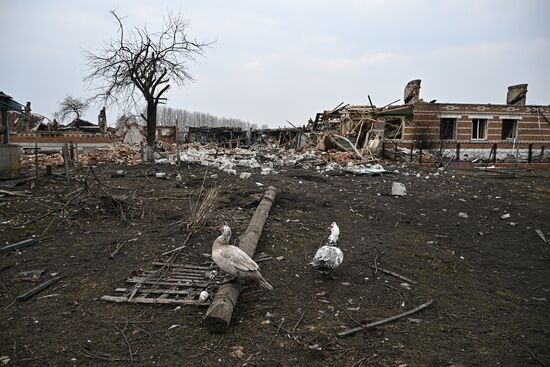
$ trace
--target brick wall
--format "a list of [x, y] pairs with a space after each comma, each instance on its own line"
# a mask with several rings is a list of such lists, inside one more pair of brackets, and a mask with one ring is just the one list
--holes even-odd
[[24, 133], [18, 134], [10, 135], [10, 142], [15, 144], [20, 143], [70, 143], [70, 142], [77, 143], [111, 143], [112, 139], [108, 135], [98, 134], [74, 133], [50, 133], [46, 134], [34, 133]]
[[[550, 143], [550, 106], [520, 106], [498, 105], [462, 104], [445, 104], [416, 102], [413, 109], [413, 120], [408, 122], [405, 127], [403, 141], [418, 140], [440, 142], [440, 118], [456, 118], [456, 131], [455, 139], [443, 141], [447, 143], [455, 142], [469, 143], [478, 147], [490, 143], [497, 143], [502, 146], [523, 145], [530, 143]], [[517, 119], [516, 136], [516, 144], [511, 140], [502, 139], [502, 119]], [[472, 140], [472, 122], [474, 118], [487, 119], [486, 138], [479, 140]]]

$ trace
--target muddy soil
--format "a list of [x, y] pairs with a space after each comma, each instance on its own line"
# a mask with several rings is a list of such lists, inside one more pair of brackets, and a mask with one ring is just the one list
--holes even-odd
[[[256, 170], [247, 180], [192, 165], [148, 168], [105, 165], [95, 168], [107, 190], [121, 187], [143, 199], [143, 211], [135, 210], [122, 222], [118, 211], [97, 205], [61, 218], [47, 214], [51, 206], [82, 186], [78, 182], [68, 184], [61, 178], [41, 178], [32, 189], [29, 182], [10, 190], [29, 190], [31, 197], [0, 197], [0, 243], [10, 244], [36, 236], [41, 242], [34, 246], [0, 254], [0, 355], [10, 358], [8, 366], [438, 366], [536, 366], [550, 363], [550, 243], [544, 243], [534, 231], [539, 228], [550, 242], [550, 174], [536, 171], [511, 179], [482, 178], [463, 172], [442, 173], [410, 167], [388, 166], [400, 173], [371, 177], [340, 174], [324, 175], [299, 168], [285, 168], [276, 175], [261, 176]], [[250, 286], [244, 290], [226, 334], [209, 334], [201, 324], [207, 308], [108, 303], [98, 299], [125, 285], [125, 279], [141, 269], [147, 270], [162, 253], [181, 244], [187, 234], [179, 226], [189, 218], [190, 199], [200, 191], [203, 185], [207, 188], [223, 182], [220, 202], [199, 231], [190, 238], [188, 248], [179, 255], [177, 263], [204, 264], [220, 223], [227, 220], [236, 239], [247, 226], [261, 194], [269, 184], [280, 189], [257, 249], [274, 257], [260, 264], [264, 275], [276, 289], [272, 293]], [[341, 227], [340, 244], [346, 258], [332, 280], [326, 280], [306, 265], [328, 233], [327, 226], [334, 221]], [[66, 277], [27, 301], [16, 301], [16, 296], [38, 284], [16, 280], [17, 273], [35, 269], [46, 269], [40, 280], [49, 279], [54, 272]], [[433, 299], [433, 307], [404, 319], [344, 338], [336, 337], [337, 332], [404, 312]], [[389, 196], [392, 181], [406, 184], [407, 197]], [[378, 259], [377, 265], [416, 281], [414, 285], [371, 268]], [[123, 241], [125, 245], [114, 260], [108, 256]], [[154, 178], [155, 171], [168, 173], [168, 180]], [[126, 171], [125, 177], [110, 177], [119, 169]], [[180, 172], [181, 184], [174, 178]]]

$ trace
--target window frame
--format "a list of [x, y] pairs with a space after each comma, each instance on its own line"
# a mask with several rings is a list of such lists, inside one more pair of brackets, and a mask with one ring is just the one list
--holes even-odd
[[[458, 119], [455, 117], [440, 117], [439, 130], [439, 139], [442, 140], [456, 140], [457, 138], [457, 131]], [[442, 135], [442, 124], [445, 119], [448, 122], [452, 121], [453, 125], [452, 133], [452, 137], [450, 138], [444, 138]]]
[[[487, 140], [488, 132], [488, 127], [489, 119], [487, 118], [472, 118], [471, 121], [472, 121], [471, 134], [471, 140]], [[479, 123], [480, 121], [484, 121], [483, 137], [479, 138], [481, 130], [480, 128], [479, 130]], [[478, 128], [476, 129], [477, 133], [477, 137], [474, 138], [474, 127], [477, 121], [477, 123]]]
[[[517, 139], [518, 119], [508, 118], [504, 118], [502, 119], [501, 120], [501, 140], [513, 140]], [[505, 121], [513, 121], [513, 136], [511, 137], [505, 137], [504, 134], [504, 125]]]

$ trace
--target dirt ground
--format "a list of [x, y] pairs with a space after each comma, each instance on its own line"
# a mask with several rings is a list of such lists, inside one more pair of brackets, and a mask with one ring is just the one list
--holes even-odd
[[[79, 188], [79, 183], [66, 184], [63, 178], [42, 178], [32, 189], [30, 181], [12, 190], [30, 190], [32, 197], [0, 197], [0, 243], [9, 244], [33, 237], [44, 239], [36, 246], [0, 254], [0, 355], [9, 357], [8, 366], [446, 366], [540, 366], [550, 364], [550, 243], [544, 243], [534, 231], [539, 228], [550, 241], [550, 175], [546, 172], [527, 173], [512, 179], [479, 178], [462, 172], [443, 173], [387, 163], [386, 168], [400, 173], [374, 177], [333, 174], [329, 176], [300, 168], [285, 168], [276, 175], [261, 176], [257, 170], [246, 180], [209, 169], [204, 186], [211, 187], [225, 179], [218, 206], [176, 261], [180, 263], [203, 264], [222, 221], [228, 222], [236, 239], [245, 229], [257, 204], [257, 198], [270, 184], [280, 189], [257, 249], [274, 257], [261, 263], [262, 272], [275, 288], [274, 293], [251, 286], [243, 291], [228, 331], [223, 335], [208, 333], [201, 324], [207, 308], [107, 303], [98, 299], [125, 285], [125, 279], [140, 269], [149, 270], [162, 253], [181, 244], [186, 235], [177, 224], [189, 218], [189, 199], [199, 192], [207, 169], [197, 165], [142, 167], [99, 166], [96, 171], [102, 183], [134, 190], [143, 201], [143, 209], [121, 222], [117, 213], [91, 206], [63, 219], [52, 215], [39, 219], [51, 206]], [[326, 280], [306, 265], [327, 233], [327, 226], [334, 221], [341, 227], [340, 244], [346, 258], [335, 274], [336, 279]], [[66, 275], [61, 281], [26, 301], [15, 301], [17, 295], [38, 284], [14, 279], [19, 272], [36, 269], [47, 269], [39, 281], [51, 278], [51, 272]], [[411, 309], [433, 299], [434, 306], [407, 318], [341, 339], [335, 333]], [[408, 287], [402, 280], [371, 269], [377, 257], [379, 266], [417, 281]], [[389, 195], [392, 180], [404, 183], [409, 191], [404, 198]], [[108, 256], [122, 241], [127, 243], [114, 260]], [[168, 172], [168, 180], [154, 179], [154, 172]], [[127, 171], [124, 178], [110, 177], [119, 168]], [[183, 179], [179, 185], [174, 178], [179, 171]]]

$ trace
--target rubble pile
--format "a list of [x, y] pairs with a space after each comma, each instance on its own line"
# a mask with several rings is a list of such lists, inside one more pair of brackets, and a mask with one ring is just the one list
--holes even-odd
[[293, 167], [298, 166], [304, 169], [315, 169], [318, 173], [323, 173], [338, 170], [356, 174], [378, 174], [386, 172], [379, 163], [373, 166], [358, 158], [353, 154], [345, 152], [320, 152], [314, 148], [296, 150], [274, 148], [267, 150], [250, 150], [238, 148], [228, 149], [222, 149], [211, 146], [195, 145], [187, 145], [180, 155], [181, 162], [200, 164], [204, 166], [216, 168], [228, 174], [237, 175], [245, 171], [259, 169], [262, 175], [276, 174], [285, 167]]
[[110, 162], [111, 163], [127, 165], [137, 165], [141, 163], [140, 147], [136, 145], [117, 144], [113, 146], [99, 148], [91, 151], [79, 158], [79, 160], [85, 164], [92, 165], [96, 165], [100, 163]]
[[37, 160], [40, 168], [43, 168], [47, 166], [59, 166], [63, 165], [63, 157], [61, 153], [46, 154], [44, 153], [38, 153], [36, 158], [34, 153], [26, 153], [21, 155], [21, 167], [26, 167], [35, 166], [35, 160]]
[[[103, 163], [111, 163], [123, 165], [136, 165], [141, 164], [141, 150], [139, 145], [132, 145], [118, 143], [111, 145], [107, 145], [85, 152], [72, 152], [71, 159], [83, 165], [95, 165]], [[47, 166], [61, 166], [64, 164], [62, 152], [54, 152], [50, 154], [44, 153], [39, 153], [35, 156], [34, 152], [27, 152], [21, 155], [21, 164], [23, 167], [30, 166], [34, 166], [36, 159], [40, 168], [44, 168]], [[165, 144], [161, 148], [169, 152], [167, 154], [175, 152], [175, 144]], [[161, 156], [157, 152], [157, 156]]]

